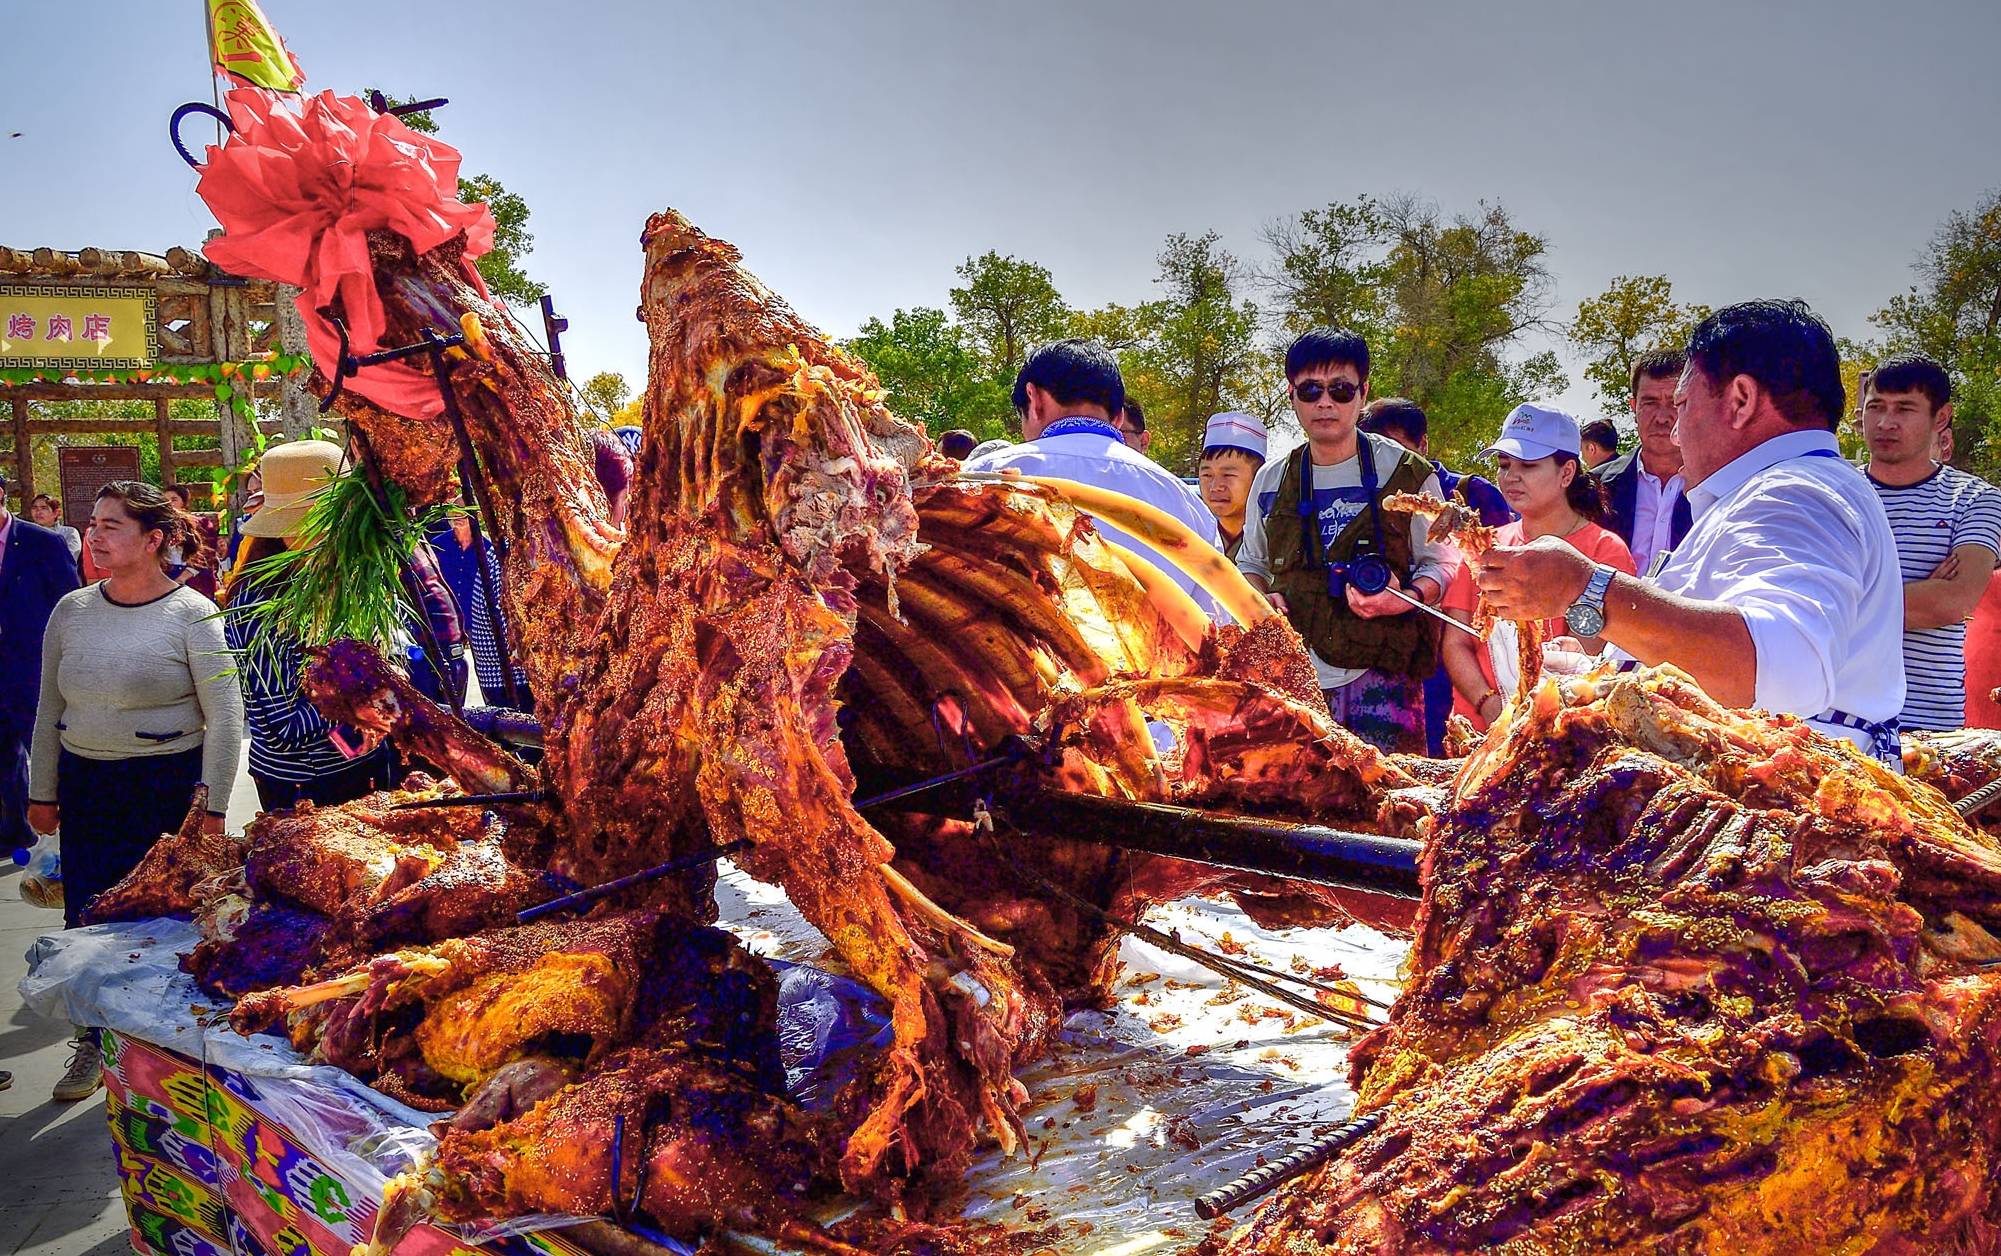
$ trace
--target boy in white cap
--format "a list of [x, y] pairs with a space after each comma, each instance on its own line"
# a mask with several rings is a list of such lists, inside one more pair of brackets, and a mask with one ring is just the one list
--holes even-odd
[[1261, 421], [1240, 411], [1217, 413], [1208, 420], [1198, 471], [1198, 487], [1204, 503], [1215, 516], [1225, 555], [1234, 561], [1242, 544], [1244, 523], [1252, 482], [1266, 459], [1267, 433]]

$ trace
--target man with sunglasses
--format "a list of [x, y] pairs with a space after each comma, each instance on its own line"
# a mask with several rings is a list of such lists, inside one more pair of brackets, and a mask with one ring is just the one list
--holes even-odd
[[1449, 580], [1450, 549], [1430, 540], [1424, 520], [1383, 510], [1382, 501], [1399, 492], [1440, 494], [1439, 478], [1427, 460], [1390, 439], [1358, 431], [1358, 420], [1367, 398], [1369, 352], [1363, 337], [1343, 329], [1319, 328], [1302, 335], [1288, 348], [1285, 365], [1294, 412], [1307, 438], [1304, 446], [1264, 464], [1254, 482], [1237, 563], [1251, 583], [1265, 591], [1305, 639], [1333, 717], [1357, 735], [1386, 751], [1424, 752], [1423, 680], [1438, 668], [1438, 631], [1431, 617], [1417, 613], [1397, 590], [1436, 607]]
[[[1026, 442], [973, 458], [963, 465], [966, 473], [1018, 470], [1022, 475], [1072, 480], [1111, 490], [1147, 503], [1180, 520], [1198, 536], [1220, 549], [1221, 539], [1214, 517], [1194, 490], [1129, 445], [1114, 421], [1125, 405], [1123, 381], [1116, 358], [1096, 340], [1065, 339], [1032, 349], [1018, 372], [1012, 396]], [[1142, 555], [1183, 588], [1210, 615], [1217, 613], [1212, 600], [1192, 579], [1139, 540], [1098, 519], [1098, 530], [1116, 543]]]

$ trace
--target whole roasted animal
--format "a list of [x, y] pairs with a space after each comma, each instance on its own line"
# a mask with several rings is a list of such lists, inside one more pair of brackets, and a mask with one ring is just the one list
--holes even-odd
[[2001, 1022], [2001, 848], [1960, 821], [1942, 797], [1790, 718], [1723, 710], [1671, 667], [1539, 687], [1466, 763], [1431, 846], [1410, 981], [1386, 1025], [1352, 1053], [1358, 1112], [1380, 1113], [1380, 1124], [1326, 1166], [1276, 1193], [1222, 1250], [1232, 1254], [1554, 1252], [1989, 1252], [2001, 1249], [2001, 1200], [1994, 1194], [2001, 1116], [1993, 1103]]
[[[949, 771], [994, 754], [1008, 737], [1030, 739], [1042, 783], [1143, 800], [1189, 798], [1368, 826], [1378, 824], [1382, 792], [1419, 783], [1329, 722], [1298, 640], [1221, 557], [1151, 508], [1061, 482], [969, 480], [883, 405], [876, 382], [739, 266], [736, 251], [669, 212], [648, 223], [642, 309], [653, 347], [630, 529], [621, 537], [592, 478], [584, 425], [538, 352], [470, 285], [455, 242], [419, 251], [388, 230], [369, 236], [386, 342], [415, 342], [428, 331], [462, 330], [449, 377], [504, 556], [504, 594], [545, 732], [555, 872], [596, 883], [741, 838], [750, 872], [781, 885], [849, 968], [890, 1002], [894, 1039], [853, 1095], [840, 1175], [847, 1186], [895, 1201], [916, 1184], [954, 1181], [983, 1133], [1010, 1148], [1022, 1138], [1012, 1068], [1044, 1050], [1066, 1004], [1104, 998], [1114, 938], [1104, 922], [1003, 871], [1016, 858], [1084, 900], [1136, 913], [1150, 900], [1217, 886], [1229, 876], [1049, 836], [972, 835], [963, 815], [869, 822], [853, 806], [859, 782]], [[421, 493], [453, 431], [351, 411], [382, 473]], [[1197, 576], [1240, 625], [1219, 634], [1165, 573], [1099, 538], [1083, 509], [1109, 517]], [[699, 921], [713, 914], [709, 875], [695, 872], [646, 891], [656, 905]], [[1258, 742], [1275, 729], [1302, 751], [1292, 767]], [[1175, 749], [1163, 753], [1148, 722], [1175, 730]], [[995, 860], [985, 841], [1017, 842], [1013, 859]]]

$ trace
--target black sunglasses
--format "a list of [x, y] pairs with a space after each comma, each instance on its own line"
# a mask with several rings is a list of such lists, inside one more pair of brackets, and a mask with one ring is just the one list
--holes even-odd
[[1337, 380], [1324, 385], [1318, 381], [1308, 380], [1293, 386], [1293, 394], [1299, 401], [1310, 404], [1318, 402], [1324, 393], [1339, 405], [1353, 401], [1360, 391], [1358, 384], [1345, 380]]

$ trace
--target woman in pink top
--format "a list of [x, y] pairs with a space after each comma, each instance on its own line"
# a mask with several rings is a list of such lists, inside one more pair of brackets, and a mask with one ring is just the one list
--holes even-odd
[[[1523, 405], [1510, 414], [1501, 438], [1482, 453], [1495, 461], [1495, 484], [1520, 519], [1497, 528], [1498, 545], [1518, 545], [1542, 536], [1556, 536], [1595, 561], [1632, 575], [1636, 567], [1625, 541], [1602, 525], [1607, 508], [1599, 478], [1581, 464], [1578, 425], [1572, 416], [1544, 407]], [[1484, 730], [1500, 712], [1508, 695], [1499, 683], [1488, 645], [1461, 632], [1450, 632], [1443, 639], [1443, 661], [1455, 689], [1455, 709]], [[1462, 622], [1471, 622], [1480, 597], [1474, 576], [1462, 565], [1441, 603], [1444, 609]], [[1544, 624], [1550, 638], [1567, 631], [1561, 619]], [[1586, 652], [1596, 652], [1602, 643], [1591, 639], [1582, 643]]]

